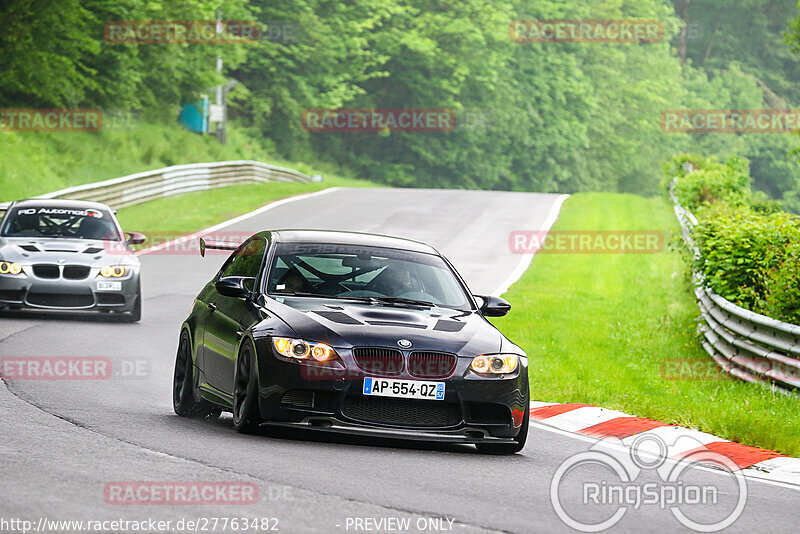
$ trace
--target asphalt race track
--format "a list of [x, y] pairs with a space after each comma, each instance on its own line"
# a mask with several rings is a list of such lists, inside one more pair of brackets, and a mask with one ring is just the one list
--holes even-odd
[[[512, 457], [485, 456], [466, 446], [431, 447], [400, 442], [321, 437], [309, 433], [246, 437], [233, 431], [229, 414], [212, 423], [176, 417], [171, 406], [171, 381], [179, 327], [192, 305], [192, 299], [218, 268], [225, 256], [151, 253], [141, 256], [144, 301], [142, 322], [136, 324], [36, 315], [0, 315], [0, 356], [89, 356], [110, 358], [115, 372], [108, 380], [14, 380], [0, 387], [0, 459], [0, 519], [51, 520], [196, 520], [202, 518], [275, 518], [280, 532], [402, 532], [395, 520], [409, 519], [411, 532], [572, 532], [557, 515], [551, 502], [551, 480], [563, 461], [588, 449], [592, 443], [533, 424], [525, 451]], [[520, 263], [520, 256], [509, 253], [507, 241], [510, 231], [541, 229], [559, 196], [527, 193], [370, 189], [339, 189], [283, 204], [226, 228], [225, 232], [253, 232], [270, 228], [326, 228], [390, 234], [429, 242], [450, 258], [476, 293], [489, 293], [503, 284]], [[249, 482], [259, 487], [257, 504], [201, 506], [189, 505], [121, 505], [108, 503], [103, 495], [106, 484], [127, 481], [196, 481]], [[800, 522], [800, 493], [796, 489], [750, 480], [743, 514], [729, 530], [742, 532], [793, 531]], [[710, 524], [732, 510], [736, 482], [724, 473], [698, 468], [685, 480], [718, 489], [718, 502], [698, 505], [690, 510], [694, 519]], [[687, 531], [667, 507], [644, 504], [628, 510], [615, 531]], [[565, 507], [579, 517], [586, 480], [610, 480], [610, 471], [601, 465], [587, 465], [565, 477], [557, 493]], [[643, 471], [636, 484], [661, 481], [655, 471]]]

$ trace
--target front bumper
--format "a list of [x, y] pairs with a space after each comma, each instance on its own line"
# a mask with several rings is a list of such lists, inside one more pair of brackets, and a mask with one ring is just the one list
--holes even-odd
[[364, 377], [371, 376], [357, 368], [349, 351], [337, 349], [342, 360], [337, 369], [322, 370], [313, 364], [282, 360], [274, 356], [269, 346], [265, 343], [260, 346], [258, 363], [260, 376], [259, 399], [261, 415], [265, 426], [311, 428], [321, 431], [376, 437], [399, 437], [405, 439], [457, 443], [511, 442], [519, 434], [525, 411], [529, 410], [529, 397], [527, 364], [523, 356], [516, 373], [501, 377], [484, 377], [469, 371], [471, 358], [459, 357], [454, 372], [445, 379], [419, 379], [403, 373], [390, 378], [445, 382], [445, 399], [440, 401], [368, 396], [362, 394]]
[[[41, 279], [26, 271], [25, 276], [0, 275], [0, 308], [60, 311], [86, 311], [129, 312], [133, 310], [138, 291], [138, 271], [133, 271], [118, 279], [98, 279], [93, 272], [86, 278], [78, 280], [67, 279], [62, 276], [52, 279]], [[119, 282], [120, 290], [98, 290], [97, 281], [108, 281]]]

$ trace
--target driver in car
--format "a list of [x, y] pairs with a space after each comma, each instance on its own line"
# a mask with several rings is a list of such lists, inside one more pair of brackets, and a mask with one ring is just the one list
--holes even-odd
[[276, 292], [280, 293], [291, 294], [297, 292], [309, 291], [309, 285], [307, 281], [296, 267], [293, 267], [285, 273], [277, 283], [276, 286]]
[[39, 217], [36, 215], [18, 215], [14, 221], [14, 227], [12, 235], [19, 237], [33, 237], [41, 235], [39, 231]]
[[413, 286], [410, 274], [407, 270], [396, 268], [388, 267], [376, 277], [376, 282], [373, 286], [373, 290], [390, 297], [396, 297], [402, 294], [413, 290]]

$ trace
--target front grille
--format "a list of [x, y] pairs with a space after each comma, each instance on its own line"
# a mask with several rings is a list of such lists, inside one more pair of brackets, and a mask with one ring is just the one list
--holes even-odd
[[90, 267], [86, 266], [74, 265], [66, 265], [63, 270], [63, 274], [64, 278], [72, 280], [82, 280], [88, 277], [90, 272]]
[[403, 365], [403, 355], [399, 350], [395, 349], [375, 347], [359, 347], [353, 349], [353, 355], [358, 367], [368, 373], [378, 375], [398, 375], [402, 371]]
[[23, 298], [24, 294], [24, 290], [0, 290], [0, 300], [7, 301], [21, 302]]
[[446, 403], [442, 401], [416, 400], [373, 397], [362, 397], [346, 397], [342, 409], [342, 415], [350, 419], [367, 423], [374, 423], [410, 427], [447, 427], [457, 425], [462, 421], [458, 405]]
[[114, 293], [97, 293], [97, 300], [98, 304], [109, 305], [120, 305], [125, 304], [125, 298], [122, 294]]
[[457, 361], [456, 355], [447, 353], [416, 351], [411, 353], [408, 360], [408, 365], [409, 373], [413, 376], [421, 378], [442, 378], [450, 376], [455, 369]]
[[465, 406], [467, 416], [466, 419], [469, 423], [484, 424], [500, 424], [507, 425], [511, 423], [512, 419], [510, 409], [506, 406], [502, 404], [477, 402], [467, 402]]
[[313, 408], [314, 406], [315, 395], [313, 391], [291, 390], [283, 394], [281, 398], [281, 404], [288, 404], [294, 406], [306, 408]]
[[55, 307], [72, 308], [89, 307], [94, 304], [94, 297], [90, 294], [63, 294], [49, 293], [29, 292], [27, 298], [28, 304], [38, 306]]
[[56, 279], [60, 277], [59, 268], [57, 265], [43, 264], [34, 264], [33, 269], [34, 275], [39, 278], [48, 279]]

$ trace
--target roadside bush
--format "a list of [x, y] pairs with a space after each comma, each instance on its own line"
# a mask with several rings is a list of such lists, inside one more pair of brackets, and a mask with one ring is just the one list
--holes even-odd
[[794, 324], [800, 324], [800, 293], [798, 289], [800, 281], [800, 243], [795, 242], [788, 246], [783, 254], [783, 260], [778, 267], [771, 271], [768, 275], [765, 314], [776, 319]]
[[680, 174], [675, 186], [675, 192], [682, 205], [694, 212], [698, 211], [709, 205], [717, 203], [723, 203], [734, 206], [748, 206], [751, 197], [749, 169], [748, 161], [744, 158], [732, 156], [726, 163], [722, 164], [707, 160], [696, 161], [686, 160], [695, 165], [697, 169], [692, 172]]
[[[705, 276], [708, 285], [713, 291], [738, 305], [759, 313], [767, 313], [769, 295], [776, 304], [790, 300], [786, 292], [792, 289], [785, 286], [786, 276], [775, 277], [775, 272], [781, 272], [787, 248], [800, 245], [800, 218], [784, 213], [761, 214], [750, 209], [722, 205], [707, 209], [692, 233], [701, 253], [694, 266]], [[772, 286], [779, 281], [783, 284], [781, 291]]]
[[675, 178], [675, 193], [680, 203], [694, 213], [699, 223], [693, 228], [693, 236], [701, 255], [694, 259], [694, 268], [704, 275], [708, 287], [716, 293], [739, 306], [792, 324], [800, 324], [800, 288], [797, 283], [800, 272], [800, 217], [782, 211], [780, 202], [768, 198], [763, 192], [751, 192], [747, 159], [733, 156], [724, 164], [700, 156], [685, 155], [674, 158], [665, 168], [669, 177]]

